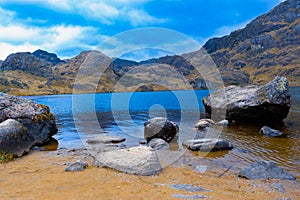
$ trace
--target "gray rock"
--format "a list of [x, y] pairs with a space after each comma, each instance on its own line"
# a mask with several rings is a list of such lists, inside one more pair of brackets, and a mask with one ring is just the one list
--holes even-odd
[[176, 194], [171, 195], [176, 198], [183, 199], [194, 199], [207, 198], [207, 196], [201, 194], [191, 195]]
[[108, 143], [118, 143], [123, 142], [127, 139], [126, 138], [119, 136], [109, 136], [101, 135], [99, 136], [93, 137], [88, 139], [86, 142], [89, 144]]
[[226, 119], [230, 121], [235, 120], [235, 121], [256, 122], [280, 122], [287, 117], [291, 104], [291, 95], [289, 89], [288, 81], [286, 78], [277, 76], [274, 80], [261, 87], [253, 85], [247, 86], [246, 87], [230, 86], [212, 93], [206, 97], [202, 99], [207, 114], [209, 118], [213, 110], [215, 113], [221, 112], [222, 114], [222, 110], [226, 109]]
[[167, 150], [171, 147], [170, 146], [166, 141], [159, 138], [155, 138], [151, 140], [148, 144], [148, 146], [155, 150]]
[[148, 176], [158, 174], [162, 171], [162, 168], [158, 158], [155, 152], [152, 148], [144, 146], [140, 146], [138, 147], [134, 147], [127, 149], [123, 149], [106, 152], [100, 153], [95, 156], [95, 166], [102, 167], [107, 167], [113, 169], [130, 174], [141, 175]]
[[222, 120], [218, 122], [216, 122], [216, 125], [221, 125], [226, 126], [230, 123], [229, 122], [228, 120]]
[[169, 184], [169, 186], [171, 189], [180, 190], [191, 192], [207, 191], [210, 191], [208, 190], [207, 190], [202, 187], [195, 186], [190, 184]]
[[216, 123], [212, 120], [210, 119], [201, 119], [195, 124], [195, 128], [201, 129], [203, 128], [210, 127], [210, 126], [215, 124]]
[[10, 154], [16, 155], [17, 156], [21, 156], [26, 153], [29, 152], [31, 147], [34, 142], [34, 137], [30, 134], [27, 133], [27, 129], [19, 122], [13, 119], [8, 119], [1, 123], [0, 124], [0, 152], [4, 152]]
[[272, 137], [283, 137], [284, 135], [284, 133], [277, 130], [271, 128], [267, 126], [263, 126], [259, 131], [260, 134], [265, 136]]
[[282, 168], [276, 165], [275, 163], [271, 162], [267, 162], [262, 160], [258, 160], [251, 164], [250, 167], [242, 169], [239, 174], [239, 176], [248, 179], [271, 179], [269, 178], [281, 179], [296, 180], [296, 178], [282, 169]]
[[65, 171], [71, 172], [78, 171], [82, 171], [86, 168], [88, 167], [88, 163], [84, 162], [80, 160], [77, 161], [73, 163], [70, 163], [68, 167], [65, 168]]
[[[29, 100], [15, 97], [7, 94], [0, 93], [0, 129], [1, 145], [0, 150], [6, 153], [10, 153], [15, 155], [20, 156], [24, 154], [30, 150], [33, 146], [46, 143], [51, 137], [53, 135], [57, 133], [57, 129], [54, 117], [50, 111], [49, 107], [41, 104], [36, 104]], [[6, 120], [11, 119], [8, 121]]]
[[153, 118], [144, 123], [144, 136], [148, 143], [151, 139], [156, 138], [160, 138], [166, 141], [167, 142], [171, 142], [171, 141], [175, 136], [179, 130], [179, 128], [177, 124], [173, 122], [166, 119], [167, 118], [155, 117], [157, 118]]
[[207, 139], [203, 138], [205, 139], [188, 140], [184, 141], [183, 144], [183, 145], [188, 147], [190, 150], [197, 151], [201, 151], [205, 152], [214, 151], [231, 150], [233, 147], [233, 145], [229, 142], [223, 139]]
[[284, 193], [284, 189], [282, 185], [279, 183], [273, 183], [271, 186], [271, 188], [273, 188], [277, 190], [282, 193]]
[[201, 165], [197, 165], [195, 168], [196, 171], [200, 173], [202, 173], [206, 172], [209, 168], [208, 166]]

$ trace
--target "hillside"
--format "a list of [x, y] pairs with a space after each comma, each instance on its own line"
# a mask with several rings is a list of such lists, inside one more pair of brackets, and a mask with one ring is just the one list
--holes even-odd
[[[215, 74], [211, 74], [201, 67], [203, 63], [203, 49], [182, 55], [168, 56], [138, 62], [116, 58], [111, 58], [98, 51], [84, 51], [71, 59], [63, 60], [59, 59], [56, 54], [47, 52], [43, 50], [38, 50], [32, 53], [28, 52], [22, 52], [11, 54], [2, 62], [0, 60], [0, 91], [6, 92], [17, 95], [34, 95], [47, 94], [105, 92], [142, 91], [198, 89], [206, 89], [207, 85], [216, 81]], [[225, 85], [246, 85], [252, 83], [262, 84], [272, 79], [277, 75], [285, 75], [292, 86], [300, 86], [300, 17], [300, 0], [287, 0], [265, 14], [258, 17], [252, 21], [244, 28], [233, 32], [227, 36], [208, 40], [203, 47], [210, 55], [217, 66]], [[196, 68], [200, 69], [200, 73]], [[74, 86], [76, 80], [76, 88]]]
[[221, 38], [212, 38], [203, 46], [212, 57], [218, 67], [222, 69], [234, 69], [243, 71], [249, 74], [254, 83], [262, 84], [272, 79], [277, 75], [282, 75], [287, 77], [292, 85], [300, 86], [300, 46], [300, 0], [287, 0], [276, 7], [267, 13], [258, 17], [251, 22], [244, 28], [233, 32], [229, 35]]

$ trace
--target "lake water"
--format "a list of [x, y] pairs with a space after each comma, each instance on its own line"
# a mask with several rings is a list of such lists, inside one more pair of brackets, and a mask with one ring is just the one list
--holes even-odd
[[[64, 95], [40, 96], [27, 97], [36, 102], [48, 105], [51, 109], [52, 113], [56, 116], [59, 132], [53, 137], [59, 141], [59, 148], [75, 148], [84, 147], [85, 141], [88, 138], [98, 134], [119, 135], [126, 137], [125, 145], [129, 147], [139, 145], [139, 141], [143, 138], [143, 123], [153, 116], [165, 117], [177, 123], [180, 127], [180, 131], [177, 137], [171, 142], [171, 151], [183, 151], [186, 149], [181, 145], [183, 140], [195, 138], [198, 133], [193, 127], [204, 111], [201, 99], [209, 93], [209, 91], [181, 91], [173, 92], [167, 91], [165, 92], [147, 92], [125, 93], [102, 94]], [[232, 142], [235, 147], [232, 151], [209, 153], [205, 158], [214, 164], [227, 166], [234, 165], [237, 170], [247, 165], [257, 159], [263, 159], [269, 161], [273, 161], [291, 173], [298, 178], [300, 178], [300, 87], [294, 87], [290, 89], [293, 99], [293, 103], [288, 116], [282, 124], [271, 124], [270, 126], [287, 134], [287, 138], [272, 138], [264, 137], [258, 134], [259, 129], [265, 124], [257, 124], [253, 125], [241, 124], [232, 124], [224, 128], [220, 133], [219, 137], [224, 138]], [[194, 152], [192, 156], [202, 156]]]

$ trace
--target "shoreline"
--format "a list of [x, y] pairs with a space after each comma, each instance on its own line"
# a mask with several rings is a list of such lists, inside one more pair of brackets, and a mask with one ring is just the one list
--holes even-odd
[[[189, 196], [198, 195], [203, 195], [210, 199], [288, 199], [286, 198], [296, 199], [300, 198], [300, 183], [298, 180], [294, 181], [271, 179], [272, 180], [249, 180], [238, 177], [236, 172], [230, 170], [225, 173], [222, 169], [211, 167], [204, 173], [199, 173], [189, 166], [172, 165], [164, 168], [161, 174], [154, 176], [139, 176], [131, 175], [109, 169], [103, 168], [91, 167], [93, 160], [87, 156], [87, 151], [81, 150], [36, 151], [36, 150], [21, 158], [11, 162], [0, 164], [0, 189], [1, 187], [0, 199], [106, 199], [179, 199], [173, 195], [185, 195]], [[80, 172], [65, 172], [66, 163], [73, 162], [79, 159], [83, 160], [89, 163], [90, 167]], [[170, 184], [191, 184], [194, 186], [199, 186], [209, 191], [189, 192], [170, 188]], [[285, 193], [281, 192], [272, 185], [280, 183]], [[217, 177], [224, 173], [220, 178]]]

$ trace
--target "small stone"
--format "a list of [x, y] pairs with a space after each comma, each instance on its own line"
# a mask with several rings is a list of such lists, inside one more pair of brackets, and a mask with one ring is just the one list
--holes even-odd
[[194, 199], [207, 198], [207, 196], [200, 194], [192, 195], [188, 195], [176, 194], [171, 195], [176, 198], [183, 199]]
[[270, 137], [280, 137], [284, 136], [284, 133], [277, 130], [271, 128], [267, 126], [264, 126], [260, 129], [259, 133], [262, 135]]
[[213, 120], [209, 119], [201, 119], [195, 124], [195, 128], [202, 129], [207, 127], [211, 127], [210, 126], [215, 124], [215, 122]]
[[88, 167], [88, 163], [84, 162], [80, 160], [77, 161], [73, 163], [70, 163], [68, 164], [69, 166], [65, 168], [65, 171], [71, 172], [78, 171], [82, 171], [86, 168]]
[[148, 146], [155, 150], [168, 150], [170, 147], [170, 145], [165, 141], [159, 138], [155, 138], [151, 140], [148, 144]]
[[207, 191], [210, 191], [200, 187], [189, 184], [169, 184], [169, 186], [171, 189], [180, 190], [191, 192]]
[[271, 185], [271, 188], [277, 189], [279, 192], [284, 193], [284, 189], [282, 185], [279, 183], [275, 183]]
[[209, 168], [208, 166], [200, 165], [199, 165], [195, 167], [195, 170], [200, 173], [202, 173], [206, 172]]

